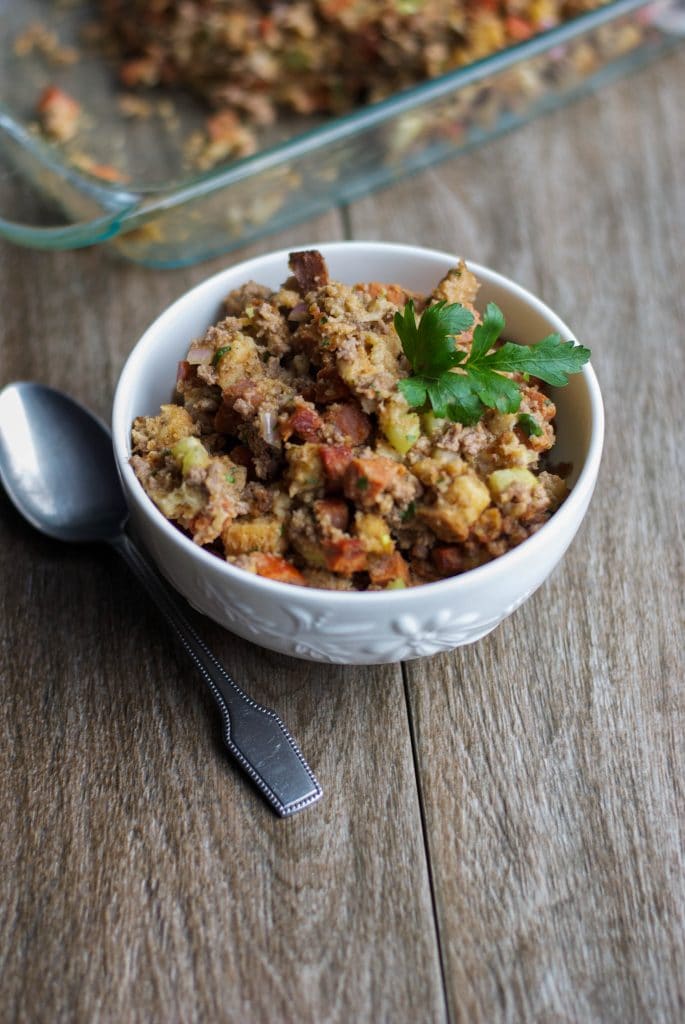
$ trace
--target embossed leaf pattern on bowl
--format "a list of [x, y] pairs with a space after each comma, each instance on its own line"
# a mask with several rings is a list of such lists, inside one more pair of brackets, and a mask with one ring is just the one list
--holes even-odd
[[241, 634], [258, 638], [267, 635], [273, 638], [282, 637], [283, 623], [275, 620], [265, 618], [262, 611], [243, 600], [239, 601], [224, 590], [216, 587], [204, 576], [196, 572], [190, 579], [191, 587], [187, 587], [188, 577], [184, 580], [186, 593], [192, 592], [191, 604], [205, 614], [209, 614], [217, 621]]
[[361, 660], [381, 663], [412, 659], [443, 652], [479, 639], [496, 627], [503, 618], [515, 610], [533, 591], [528, 591], [495, 615], [486, 616], [475, 610], [457, 613], [447, 607], [421, 618], [416, 614], [401, 614], [381, 624], [373, 614], [361, 621], [342, 620], [332, 609], [312, 610], [299, 607], [281, 607], [282, 619], [265, 619], [259, 608], [230, 598], [201, 574], [193, 574], [194, 593], [202, 594], [204, 609], [211, 607], [217, 620], [246, 638], [255, 637], [292, 656], [326, 662]]

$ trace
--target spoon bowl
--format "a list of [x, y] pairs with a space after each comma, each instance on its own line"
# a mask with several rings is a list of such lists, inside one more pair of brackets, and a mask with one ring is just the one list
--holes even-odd
[[58, 540], [70, 542], [108, 541], [120, 535], [129, 516], [115, 464], [109, 431], [94, 415], [62, 393], [31, 382], [18, 382], [7, 387], [0, 394], [0, 480], [17, 510], [39, 531]]

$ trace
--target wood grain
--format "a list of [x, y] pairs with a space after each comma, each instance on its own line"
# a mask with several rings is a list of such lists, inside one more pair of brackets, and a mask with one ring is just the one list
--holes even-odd
[[[3, 496], [0, 505], [0, 588], [3, 626], [0, 653], [3, 700], [1, 723], [0, 947], [2, 1020], [26, 1021], [288, 1021], [399, 1020], [405, 1012], [441, 1021], [445, 1012], [434, 921], [400, 666], [356, 672], [310, 665], [264, 652], [204, 621], [197, 628], [254, 698], [277, 709], [308, 756], [325, 790], [325, 801], [309, 812], [285, 822], [276, 819], [231, 765], [221, 743], [217, 711], [128, 573], [107, 551], [64, 548], [44, 540], [24, 525]], [[35, 377], [67, 390], [107, 419], [116, 377], [128, 351], [147, 323], [178, 294], [222, 263], [162, 275], [117, 263], [103, 251], [44, 256], [4, 248], [3, 307], [11, 312], [3, 326], [0, 381]], [[340, 221], [335, 214], [261, 246], [294, 245], [315, 235], [336, 238]]]
[[685, 1015], [685, 793], [685, 693], [683, 689], [683, 460], [680, 392], [685, 375], [683, 275], [685, 134], [679, 105], [673, 103], [673, 81], [683, 82], [685, 63], [680, 56], [446, 167], [423, 175], [424, 203], [367, 201], [352, 211], [352, 223], [366, 233], [425, 241], [456, 250], [504, 271], [542, 295], [592, 349], [606, 404], [607, 438], [600, 480], [587, 522], [555, 577], [489, 639], [454, 654], [406, 666], [449, 1004], [454, 1021], [678, 1021]]
[[[223, 754], [216, 711], [131, 578], [106, 550], [62, 548], [32, 533], [0, 494], [0, 1018], [9, 1022], [407, 1022], [676, 1022], [685, 1016], [683, 589], [682, 325], [685, 320], [680, 252], [683, 241], [685, 138], [682, 110], [685, 58], [680, 54], [482, 149], [255, 247], [251, 252], [346, 234], [445, 247], [500, 269], [544, 296], [591, 347], [607, 404], [607, 444], [600, 482], [586, 523], [554, 578], [494, 634], [473, 647], [401, 667], [346, 669], [301, 663], [264, 652], [202, 620], [198, 629], [250, 692], [279, 711], [304, 749], [325, 788], [324, 802], [287, 822], [275, 820]], [[174, 297], [225, 262], [162, 274], [119, 263], [103, 250], [49, 255], [2, 247], [0, 251], [0, 382], [32, 377], [66, 389], [107, 419], [117, 374], [141, 329]]]

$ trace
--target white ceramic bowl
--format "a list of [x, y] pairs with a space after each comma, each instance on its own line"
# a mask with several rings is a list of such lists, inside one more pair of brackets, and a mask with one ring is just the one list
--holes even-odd
[[[219, 318], [222, 299], [232, 289], [251, 279], [275, 288], [288, 276], [287, 249], [231, 266], [183, 295], [150, 326], [133, 350], [121, 374], [114, 399], [113, 430], [115, 454], [135, 528], [162, 573], [193, 606], [233, 632], [264, 647], [308, 660], [355, 664], [393, 662], [429, 655], [475, 641], [489, 633], [540, 586], [567, 550], [588, 508], [599, 468], [603, 440], [604, 418], [599, 385], [589, 364], [565, 388], [552, 393], [558, 409], [555, 461], [572, 463], [571, 494], [549, 522], [522, 544], [491, 562], [453, 578], [404, 590], [355, 593], [310, 589], [272, 581], [238, 569], [198, 547], [162, 516], [142, 488], [129, 465], [131, 423], [137, 415], [153, 415], [172, 397], [177, 361], [184, 358], [190, 341]], [[428, 293], [457, 258], [453, 255], [409, 246], [367, 242], [346, 242], [305, 246], [323, 251], [333, 278], [349, 283], [373, 280], [398, 283]], [[531, 343], [556, 330], [565, 340], [575, 335], [542, 301], [495, 272], [467, 261], [481, 283], [478, 305], [494, 300], [505, 313], [507, 339]]]

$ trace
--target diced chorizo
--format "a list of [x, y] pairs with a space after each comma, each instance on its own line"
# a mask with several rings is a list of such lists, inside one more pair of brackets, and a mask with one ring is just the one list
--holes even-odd
[[342, 489], [345, 473], [353, 457], [352, 451], [348, 446], [340, 445], [321, 445], [319, 451], [326, 480], [327, 490], [333, 492]]
[[286, 420], [279, 425], [279, 432], [282, 438], [287, 441], [294, 435], [304, 441], [309, 442], [315, 442], [321, 439], [322, 419], [315, 410], [306, 406], [301, 406], [288, 416]]
[[351, 445], [358, 445], [366, 441], [371, 432], [371, 421], [356, 402], [341, 404], [335, 404], [325, 411], [324, 418], [325, 422], [331, 425], [342, 441]]
[[264, 399], [263, 383], [254, 381], [246, 377], [233, 382], [222, 390], [224, 401], [231, 406], [235, 406], [237, 402], [241, 403], [240, 409], [245, 411], [241, 414], [245, 417], [256, 412]]
[[321, 253], [317, 249], [304, 251], [294, 252], [289, 255], [289, 266], [296, 280], [302, 294], [305, 295], [309, 292], [324, 287], [329, 281], [328, 269]]
[[409, 566], [398, 550], [388, 554], [379, 554], [369, 557], [368, 570], [371, 582], [377, 585], [384, 585], [396, 580], [401, 580], [404, 584], [409, 584]]
[[348, 576], [358, 571], [363, 571], [367, 566], [367, 556], [362, 543], [358, 538], [350, 537], [345, 537], [338, 540], [323, 544], [326, 568], [333, 572]]
[[328, 525], [344, 532], [348, 529], [350, 518], [350, 512], [348, 504], [343, 499], [332, 499], [322, 499], [314, 502], [314, 511], [317, 518], [322, 525]]
[[397, 472], [398, 465], [392, 460], [379, 455], [366, 458], [354, 457], [350, 461], [344, 475], [343, 486], [344, 493], [349, 499], [361, 504], [370, 504], [388, 486]]
[[451, 576], [460, 573], [466, 568], [466, 564], [463, 552], [458, 546], [438, 546], [433, 549], [431, 555], [433, 563], [441, 576]]
[[340, 376], [335, 366], [324, 366], [317, 373], [314, 393], [316, 403], [326, 405], [348, 398], [351, 394], [350, 390]]
[[281, 582], [302, 585], [306, 585], [306, 580], [300, 571], [290, 562], [282, 557], [266, 553], [256, 553], [254, 557], [255, 572], [260, 576]]

